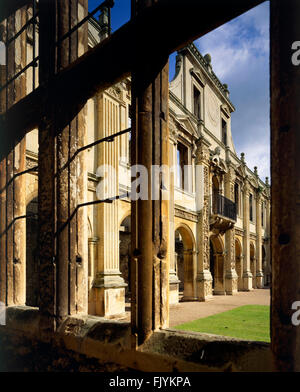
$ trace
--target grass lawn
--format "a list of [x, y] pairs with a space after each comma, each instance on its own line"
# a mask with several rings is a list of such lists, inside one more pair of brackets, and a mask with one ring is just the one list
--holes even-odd
[[189, 331], [208, 333], [233, 337], [242, 339], [259, 341], [270, 342], [270, 306], [256, 305], [246, 305], [228, 311], [176, 326], [175, 329]]

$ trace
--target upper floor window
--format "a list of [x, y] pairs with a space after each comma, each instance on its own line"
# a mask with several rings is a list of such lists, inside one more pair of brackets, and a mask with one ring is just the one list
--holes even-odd
[[249, 196], [249, 213], [250, 221], [253, 221], [253, 196], [251, 193]]
[[227, 145], [227, 123], [222, 117], [222, 140], [223, 144]]
[[262, 202], [261, 211], [261, 224], [263, 228], [264, 226], [264, 214], [265, 204], [266, 203]]
[[234, 199], [236, 206], [236, 211], [239, 216], [240, 205], [239, 207], [239, 184], [237, 183], [235, 183], [234, 188]]
[[184, 166], [189, 164], [188, 163], [188, 148], [179, 142], [177, 145], [177, 184], [180, 188], [184, 189], [185, 185], [185, 173]]
[[201, 94], [199, 90], [194, 86], [193, 96], [194, 100], [193, 105], [193, 114], [199, 119], [201, 119]]

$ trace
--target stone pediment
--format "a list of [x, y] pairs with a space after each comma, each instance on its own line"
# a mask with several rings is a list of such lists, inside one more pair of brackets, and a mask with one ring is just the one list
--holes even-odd
[[196, 136], [198, 135], [197, 128], [197, 126], [193, 123], [189, 117], [190, 116], [186, 116], [180, 115], [181, 116], [177, 116], [177, 120], [184, 129], [188, 131], [191, 135]]
[[228, 105], [224, 104], [222, 106], [221, 104], [221, 109], [223, 113], [224, 113], [227, 118], [231, 117], [230, 116], [230, 111]]
[[195, 70], [193, 67], [190, 71], [191, 74], [200, 85], [200, 86], [204, 87], [205, 85], [205, 83], [204, 78], [202, 74], [199, 70]]

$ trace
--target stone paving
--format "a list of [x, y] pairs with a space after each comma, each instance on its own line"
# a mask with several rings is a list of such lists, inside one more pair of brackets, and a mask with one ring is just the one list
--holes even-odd
[[212, 300], [204, 302], [181, 302], [175, 305], [171, 305], [170, 310], [170, 328], [180, 324], [226, 311], [244, 305], [270, 305], [270, 289], [256, 289], [250, 292], [239, 292], [232, 296], [227, 295], [218, 296], [214, 296]]

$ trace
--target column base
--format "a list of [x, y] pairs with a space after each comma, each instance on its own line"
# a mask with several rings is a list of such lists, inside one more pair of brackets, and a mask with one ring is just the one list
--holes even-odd
[[169, 279], [169, 303], [170, 305], [179, 303], [179, 285], [180, 281], [177, 276], [177, 275], [173, 273], [174, 274], [170, 274]]
[[262, 272], [263, 271], [259, 271], [258, 273], [257, 271], [256, 278], [256, 288], [261, 289], [264, 287], [264, 276]]
[[227, 272], [225, 276], [225, 287], [226, 295], [233, 295], [237, 293], [238, 289], [237, 284], [238, 286], [238, 275], [237, 275], [235, 270], [231, 270]]
[[204, 270], [204, 271], [198, 274], [196, 283], [197, 291], [197, 300], [200, 301], [205, 301], [209, 300], [213, 298], [212, 283], [212, 276], [210, 271], [208, 270]]
[[127, 286], [123, 279], [120, 275], [120, 272], [115, 274], [99, 274], [96, 278], [93, 285], [90, 295], [89, 306], [89, 314], [105, 317], [120, 315], [125, 314], [125, 289]]
[[218, 296], [218, 295], [223, 296], [221, 295], [226, 295], [226, 294], [225, 290], [215, 290], [214, 288], [213, 293], [213, 295]]
[[253, 278], [252, 273], [248, 271], [243, 274], [243, 291], [252, 291], [253, 289], [253, 284], [252, 280]]

